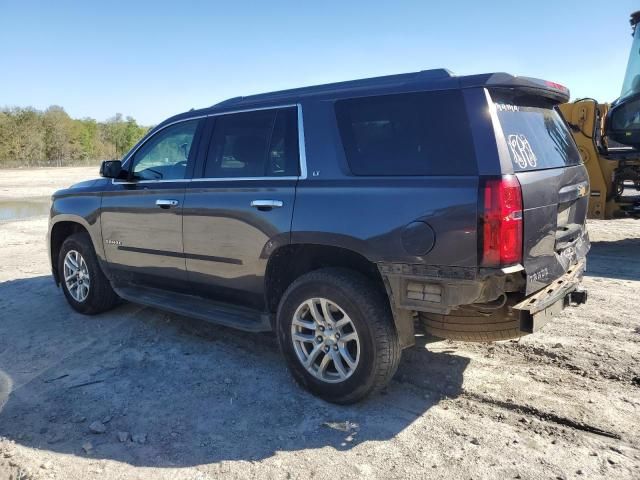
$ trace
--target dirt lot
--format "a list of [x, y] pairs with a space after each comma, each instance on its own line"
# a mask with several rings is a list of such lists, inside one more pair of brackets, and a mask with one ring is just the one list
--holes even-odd
[[[640, 288], [640, 221], [626, 220], [593, 222], [589, 225], [593, 245], [585, 284], [590, 294], [588, 305], [566, 311], [540, 332], [520, 340], [490, 344], [470, 344], [419, 338], [418, 346], [406, 352], [398, 374], [384, 393], [352, 407], [339, 407], [317, 400], [293, 384], [272, 336], [247, 334], [129, 304], [91, 319], [72, 312], [50, 278], [44, 242], [46, 218], [0, 222], [0, 478], [79, 479], [93, 478], [188, 479], [223, 478], [439, 478], [472, 479], [640, 478], [640, 318], [637, 301]], [[53, 187], [95, 174], [95, 168], [37, 173], [34, 185], [27, 182], [33, 175], [26, 171], [0, 171], [1, 198], [49, 195]]]
[[93, 166], [91, 167], [38, 168], [34, 169], [21, 168], [19, 169], [0, 169], [0, 201], [20, 198], [48, 196], [58, 189], [86, 179], [98, 177], [99, 166]]

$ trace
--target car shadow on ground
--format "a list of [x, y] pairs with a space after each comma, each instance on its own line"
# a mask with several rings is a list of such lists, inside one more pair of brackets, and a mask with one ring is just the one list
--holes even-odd
[[353, 406], [336, 406], [317, 399], [295, 385], [287, 371], [273, 335], [245, 333], [127, 303], [113, 311], [90, 318], [73, 312], [48, 276], [0, 282], [0, 434], [24, 446], [85, 457], [116, 460], [138, 466], [171, 467], [206, 464], [227, 460], [257, 460], [272, 456], [275, 452], [330, 447], [345, 451], [364, 441], [392, 439], [445, 397], [454, 398], [461, 392], [463, 375], [469, 361], [453, 352], [433, 353], [424, 348], [424, 338], [415, 348], [405, 351], [398, 374], [383, 392]]
[[640, 280], [640, 238], [627, 238], [614, 241], [593, 241], [588, 256], [586, 276], [600, 277], [630, 280]]

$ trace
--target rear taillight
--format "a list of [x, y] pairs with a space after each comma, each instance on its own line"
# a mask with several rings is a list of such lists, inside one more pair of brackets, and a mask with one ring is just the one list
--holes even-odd
[[482, 267], [501, 267], [516, 264], [522, 262], [523, 220], [523, 209], [521, 187], [517, 178], [513, 175], [506, 175], [500, 178], [492, 178], [484, 180], [480, 192], [481, 212], [479, 238], [481, 243], [480, 253]]

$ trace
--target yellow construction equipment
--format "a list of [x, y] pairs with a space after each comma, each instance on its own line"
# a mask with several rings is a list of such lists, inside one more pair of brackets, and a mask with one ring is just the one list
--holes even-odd
[[629, 216], [640, 217], [640, 28], [636, 28], [640, 21], [640, 11], [632, 13], [630, 21], [633, 33], [633, 41], [620, 98], [609, 104], [602, 104], [591, 98], [582, 99], [558, 106], [571, 128], [589, 175], [591, 192], [588, 213], [588, 218], [605, 219]]

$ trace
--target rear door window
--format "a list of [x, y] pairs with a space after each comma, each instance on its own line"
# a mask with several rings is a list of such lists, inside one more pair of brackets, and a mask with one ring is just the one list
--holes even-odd
[[353, 174], [389, 176], [396, 175], [472, 175], [477, 173], [473, 142], [462, 93], [457, 90], [411, 93], [358, 98], [337, 101], [335, 105], [338, 125], [348, 163]]
[[213, 136], [208, 153], [204, 178], [231, 178], [295, 176], [299, 175], [299, 162], [297, 134], [297, 111], [296, 107], [282, 109], [262, 110], [216, 116]]
[[514, 171], [526, 171], [565, 167], [580, 164], [581, 158], [568, 127], [559, 112], [541, 99], [529, 96], [520, 96], [509, 93], [493, 92], [491, 94], [497, 113], [498, 119], [508, 145]]

